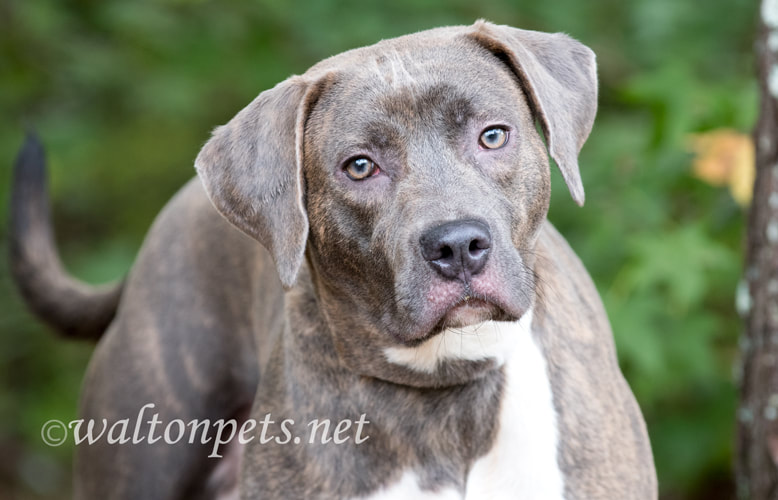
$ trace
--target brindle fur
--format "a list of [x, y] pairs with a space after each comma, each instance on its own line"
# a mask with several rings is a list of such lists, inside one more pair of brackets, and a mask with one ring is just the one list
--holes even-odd
[[[261, 94], [226, 125], [217, 129], [196, 160], [198, 175], [168, 204], [152, 227], [121, 293], [117, 314], [97, 346], [84, 381], [80, 415], [88, 419], [134, 418], [142, 405], [153, 401], [162, 421], [273, 416], [274, 420], [355, 419], [364, 413], [369, 421], [367, 442], [336, 445], [260, 444], [255, 440], [229, 459], [243, 464], [214, 475], [219, 460], [207, 458], [211, 445], [91, 445], [76, 448], [76, 498], [149, 499], [210, 498], [239, 482], [242, 498], [321, 499], [360, 497], [398, 480], [403, 470], [415, 469], [425, 490], [452, 487], [463, 492], [469, 469], [495, 442], [504, 380], [503, 369], [492, 361], [443, 361], [432, 374], [390, 363], [383, 354], [386, 347], [417, 344], [445, 327], [426, 293], [439, 279], [419, 254], [419, 234], [434, 224], [457, 219], [475, 219], [486, 222], [494, 239], [485, 273], [504, 285], [491, 296], [494, 319], [514, 320], [534, 306], [533, 333], [547, 361], [559, 428], [559, 460], [568, 500], [657, 498], [654, 468], [643, 419], [617, 364], [610, 327], [595, 288], [576, 255], [546, 219], [550, 191], [548, 153], [533, 123], [538, 121], [575, 201], [585, 200], [576, 158], [595, 120], [597, 88], [592, 51], [570, 38], [479, 22], [469, 27], [440, 28], [386, 41], [335, 56]], [[15, 270], [30, 303], [54, 322], [71, 298], [45, 285], [51, 262], [28, 259], [30, 234], [49, 226], [41, 190], [15, 200]], [[511, 126], [510, 148], [485, 154], [477, 148], [477, 135], [496, 118]], [[371, 155], [384, 174], [370, 182], [354, 183], [340, 169], [350, 156]], [[81, 297], [97, 310], [113, 312], [105, 291]], [[41, 185], [20, 166], [17, 185]], [[50, 238], [42, 247], [54, 251]]]

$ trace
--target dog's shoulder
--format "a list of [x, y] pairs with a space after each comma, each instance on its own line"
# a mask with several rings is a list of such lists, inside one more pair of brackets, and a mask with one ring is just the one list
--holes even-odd
[[535, 264], [536, 284], [540, 307], [536, 307], [536, 322], [548, 322], [556, 331], [565, 331], [577, 341], [612, 344], [612, 337], [609, 322], [598, 292], [583, 263], [564, 238], [550, 222], [545, 222], [540, 232], [534, 254], [536, 259]]
[[[636, 402], [619, 369], [612, 332], [602, 302], [593, 282], [581, 261], [564, 238], [550, 223], [545, 222], [536, 247], [537, 257], [536, 268], [538, 293], [532, 330], [548, 364], [549, 377], [557, 411], [561, 446], [559, 460], [568, 490], [577, 492], [577, 498], [656, 498], [656, 480], [653, 472], [651, 452], [645, 426]], [[583, 462], [594, 464], [583, 473], [578, 464]], [[572, 446], [576, 442], [587, 442], [587, 447]]]

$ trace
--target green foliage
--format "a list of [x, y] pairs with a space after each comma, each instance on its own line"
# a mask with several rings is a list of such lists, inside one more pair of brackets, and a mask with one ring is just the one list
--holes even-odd
[[[298, 2], [219, 0], [7, 0], [0, 5], [0, 139], [0, 155], [9, 166], [26, 125], [37, 127], [48, 146], [55, 222], [65, 261], [76, 275], [95, 283], [124, 275], [153, 217], [181, 184], [193, 174], [192, 161], [213, 126], [225, 122], [260, 91], [334, 53], [381, 39], [443, 24], [468, 23], [480, 17], [525, 28], [567, 32], [593, 48], [598, 55], [601, 100], [598, 120], [580, 159], [588, 205], [581, 210], [570, 201], [560, 176], [554, 172], [551, 218], [576, 249], [595, 280], [610, 314], [622, 366], [647, 418], [663, 491], [674, 498], [712, 498], [703, 485], [728, 479], [732, 452], [736, 390], [732, 374], [740, 325], [733, 309], [734, 291], [740, 272], [743, 213], [724, 188], [713, 188], [692, 177], [686, 135], [726, 126], [748, 133], [757, 116], [752, 53], [756, 3], [743, 0], [656, 0], [452, 1], [302, 0]], [[53, 498], [68, 485], [70, 451], [67, 447], [51, 449], [40, 443], [40, 425], [50, 418], [75, 419], [78, 387], [91, 347], [57, 340], [26, 313], [11, 287], [5, 259], [0, 259], [0, 491], [24, 498]], [[6, 221], [9, 169], [0, 174], [0, 225]]]

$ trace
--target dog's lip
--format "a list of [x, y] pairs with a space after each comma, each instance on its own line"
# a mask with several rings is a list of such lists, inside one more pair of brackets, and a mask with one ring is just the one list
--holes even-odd
[[482, 298], [466, 295], [453, 304], [445, 311], [444, 316], [447, 316], [453, 312], [464, 309], [490, 309], [496, 307], [496, 304], [486, 298]]
[[512, 321], [518, 320], [521, 315], [516, 316], [498, 300], [489, 296], [479, 294], [463, 293], [459, 298], [451, 302], [441, 313], [428, 328], [420, 329], [419, 333], [405, 338], [401, 342], [409, 347], [414, 347], [419, 345], [441, 333], [448, 328], [459, 328], [480, 323], [489, 320]]
[[503, 311], [501, 307], [493, 301], [486, 297], [476, 297], [468, 295], [464, 296], [444, 311], [437, 324], [440, 330], [450, 327], [461, 327], [479, 323], [491, 318]]

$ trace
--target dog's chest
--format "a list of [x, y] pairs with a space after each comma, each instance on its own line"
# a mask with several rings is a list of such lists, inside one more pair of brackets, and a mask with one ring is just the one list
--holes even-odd
[[504, 499], [543, 500], [560, 500], [564, 498], [564, 481], [557, 460], [559, 442], [556, 415], [545, 357], [533, 339], [528, 323], [530, 322], [501, 323], [501, 334], [511, 338], [510, 353], [505, 365], [506, 383], [500, 410], [498, 434], [490, 450], [474, 463], [466, 479], [465, 491], [451, 487], [432, 490], [423, 488], [415, 471], [411, 469], [404, 470], [397, 480], [383, 489], [363, 498], [369, 500], [417, 499], [422, 500], [499, 500]]

